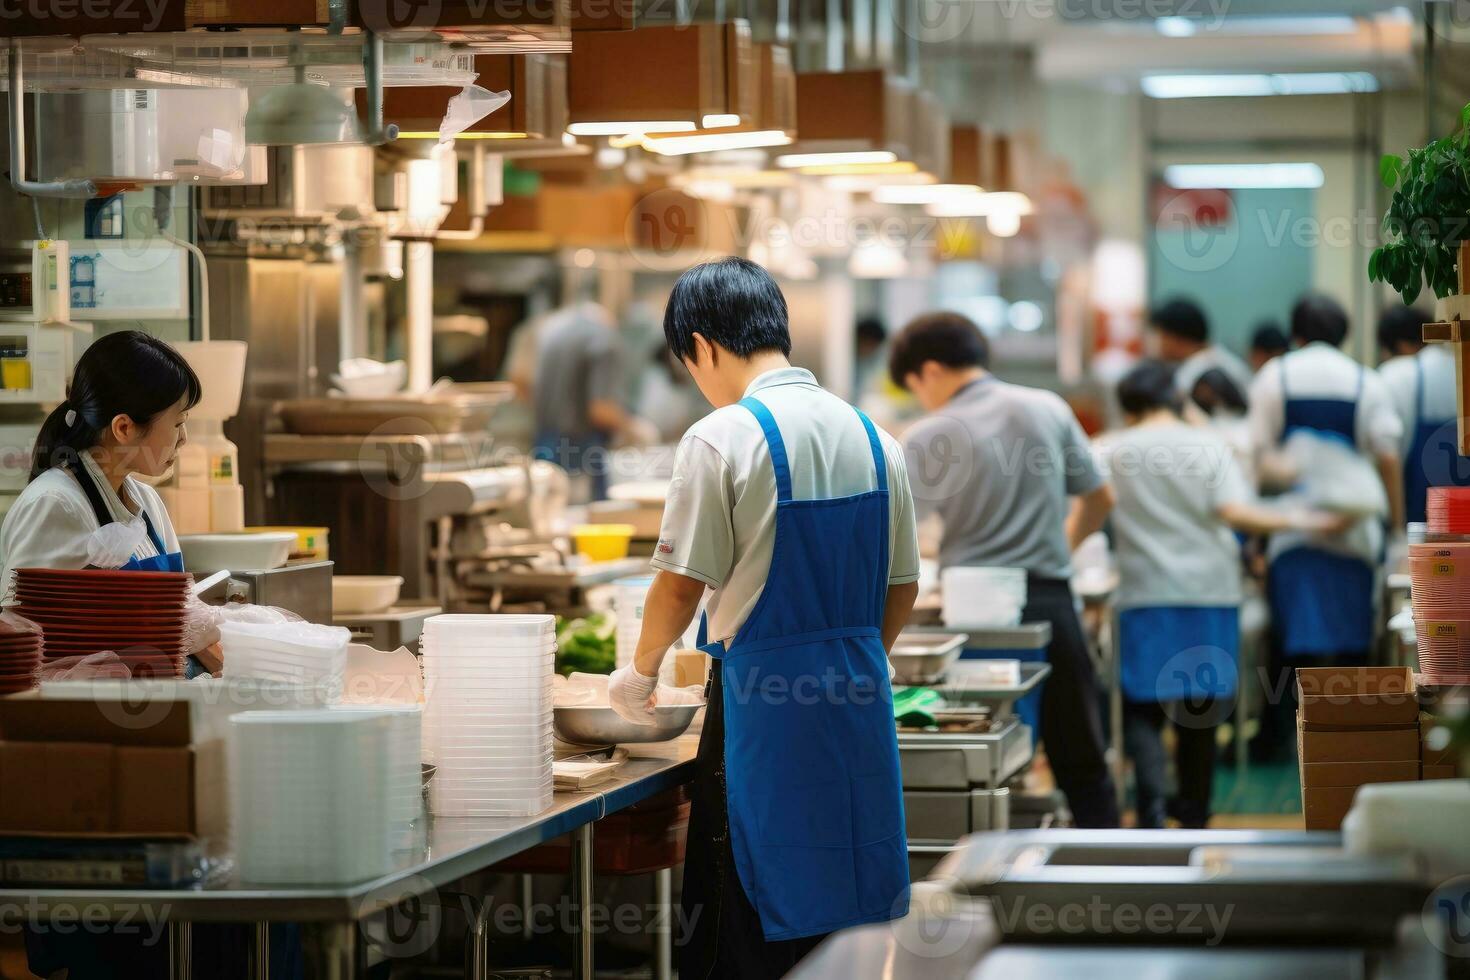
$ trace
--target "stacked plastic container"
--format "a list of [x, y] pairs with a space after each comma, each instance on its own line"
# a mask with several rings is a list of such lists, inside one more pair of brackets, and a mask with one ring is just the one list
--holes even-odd
[[1412, 584], [1412, 601], [1417, 639], [1419, 669], [1426, 683], [1470, 684], [1470, 487], [1433, 487], [1428, 490], [1425, 541], [1409, 545], [1409, 568]]
[[420, 639], [426, 695], [423, 719], [424, 755], [438, 767], [430, 784], [430, 806], [435, 814], [451, 816], [525, 816], [540, 813], [551, 805], [553, 789], [552, 689], [555, 649], [554, 620], [552, 616], [450, 614], [427, 619]]
[[[643, 621], [643, 610], [647, 595], [653, 581], [651, 576], [622, 578], [615, 582], [614, 609], [617, 618], [616, 637], [616, 662], [619, 667], [624, 666], [634, 659]], [[660, 671], [660, 682], [666, 685], [674, 686], [676, 659], [672, 656], [666, 656]]]
[[283, 681], [311, 686], [330, 692], [326, 700], [335, 701], [341, 697], [346, 665], [346, 648], [351, 636], [347, 629], [300, 622], [270, 624], [226, 622], [220, 626], [224, 677]]
[[392, 868], [393, 812], [393, 718], [382, 712], [319, 709], [302, 711], [250, 711], [231, 717], [229, 741], [231, 809], [236, 859], [241, 880], [254, 883], [327, 883], [359, 881], [386, 873]]
[[1026, 573], [1024, 569], [1004, 567], [951, 566], [941, 573], [942, 605], [942, 618], [946, 627], [959, 628], [1010, 627], [1019, 625], [1027, 597]]
[[390, 818], [399, 825], [419, 819], [421, 814], [423, 797], [421, 728], [423, 711], [419, 704], [369, 704], [345, 703], [332, 706], [333, 710], [376, 714], [388, 717], [392, 725], [391, 743], [389, 748], [390, 780]]

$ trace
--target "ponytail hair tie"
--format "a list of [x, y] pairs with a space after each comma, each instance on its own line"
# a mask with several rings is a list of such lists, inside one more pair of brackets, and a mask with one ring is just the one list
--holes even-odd
[[75, 426], [77, 415], [75, 409], [68, 409], [64, 416], [64, 422], [68, 428]]

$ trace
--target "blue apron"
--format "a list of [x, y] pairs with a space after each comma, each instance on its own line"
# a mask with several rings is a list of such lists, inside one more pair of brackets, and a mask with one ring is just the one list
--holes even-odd
[[572, 435], [558, 430], [537, 431], [533, 446], [533, 458], [556, 463], [572, 475], [589, 475], [592, 499], [598, 501], [606, 499], [611, 461], [607, 437], [599, 432]]
[[1129, 702], [1144, 703], [1232, 697], [1236, 692], [1239, 643], [1239, 612], [1236, 606], [1210, 607], [1163, 607], [1130, 608], [1119, 613], [1120, 680], [1124, 696]]
[[740, 403], [760, 421], [772, 460], [778, 495], [774, 544], [769, 575], [756, 605], [730, 644], [707, 643], [706, 623], [701, 624], [699, 643], [721, 669], [726, 737], [724, 753], [731, 843], [741, 886], [758, 913], [766, 941], [797, 939], [902, 916], [907, 911], [909, 881], [901, 780], [886, 656], [880, 628], [889, 585], [889, 498], [885, 457], [872, 422], [857, 411], [867, 432], [877, 475], [877, 490], [842, 498], [793, 500], [788, 459], [777, 424], [764, 403], [748, 397]]
[[[1273, 619], [1284, 656], [1288, 659], [1369, 651], [1374, 631], [1373, 566], [1360, 559], [1302, 545], [1281, 553], [1270, 563], [1268, 590]], [[1283, 441], [1300, 429], [1356, 447], [1356, 415], [1365, 372], [1359, 368], [1358, 388], [1352, 398], [1293, 398], [1287, 389], [1286, 374], [1289, 356], [1281, 357], [1281, 376], [1284, 405]]]
[[1406, 521], [1412, 523], [1426, 522], [1427, 489], [1432, 486], [1470, 486], [1470, 467], [1459, 453], [1455, 418], [1436, 419], [1427, 417], [1423, 366], [1416, 356], [1415, 409], [1411, 443], [1403, 464]]

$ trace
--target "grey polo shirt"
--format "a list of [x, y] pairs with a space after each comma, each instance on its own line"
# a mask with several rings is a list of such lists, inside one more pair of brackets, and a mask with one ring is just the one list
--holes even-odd
[[621, 350], [616, 330], [602, 309], [584, 304], [558, 311], [550, 316], [538, 331], [536, 377], [533, 397], [537, 434], [555, 433], [562, 436], [579, 437], [594, 434], [587, 415], [591, 401], [623, 401]]
[[1007, 383], [989, 374], [959, 391], [948, 404], [910, 427], [904, 439], [906, 461], [918, 518], [937, 514], [943, 526], [940, 555], [941, 567], [960, 565], [1022, 567], [1035, 576], [1069, 578], [1072, 565], [1064, 528], [1071, 497], [1088, 493], [1103, 484], [1085, 435], [1069, 406], [1056, 393]]

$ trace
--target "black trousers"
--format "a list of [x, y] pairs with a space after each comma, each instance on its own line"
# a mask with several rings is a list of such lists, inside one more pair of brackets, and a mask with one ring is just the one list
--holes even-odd
[[1107, 766], [1098, 684], [1069, 582], [1032, 576], [1028, 581], [1028, 600], [1022, 616], [1024, 622], [1049, 622], [1053, 633], [1047, 656], [1053, 672], [1043, 685], [1040, 737], [1058, 785], [1066, 797], [1076, 825], [1081, 828], [1118, 828], [1120, 819], [1114, 782]]
[[717, 663], [711, 671], [707, 706], [691, 791], [691, 813], [682, 892], [683, 921], [688, 934], [676, 938], [676, 961], [680, 980], [763, 980], [779, 980], [826, 937], [822, 935], [793, 940], [769, 942], [764, 939], [759, 914], [747, 897], [736, 870], [730, 835], [725, 779], [723, 698], [720, 672]]
[[[1127, 752], [1134, 762], [1137, 793], [1138, 828], [1143, 829], [1163, 829], [1168, 809], [1166, 773], [1167, 763], [1161, 732], [1167, 719], [1165, 704], [1154, 702], [1124, 702], [1124, 738]], [[1209, 819], [1215, 759], [1215, 726], [1176, 724], [1174, 728], [1176, 743], [1175, 759], [1178, 790], [1172, 809], [1185, 829], [1203, 829]], [[1211, 713], [1209, 704], [1194, 709], [1203, 714]]]

